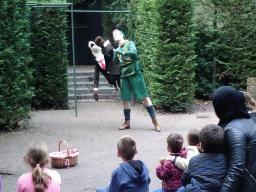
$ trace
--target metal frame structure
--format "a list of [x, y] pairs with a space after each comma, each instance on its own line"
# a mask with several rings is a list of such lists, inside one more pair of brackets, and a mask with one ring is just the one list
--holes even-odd
[[76, 83], [76, 79], [75, 62], [75, 55], [74, 36], [74, 13], [130, 13], [130, 21], [131, 33], [130, 35], [132, 40], [133, 35], [132, 20], [132, 12], [130, 11], [113, 11], [95, 10], [74, 10], [73, 7], [73, 3], [42, 3], [32, 2], [28, 2], [27, 4], [32, 7], [47, 8], [64, 8], [70, 6], [71, 6], [71, 10], [65, 10], [65, 12], [70, 12], [71, 14], [71, 23], [72, 41], [72, 49], [73, 67], [74, 82], [75, 100], [75, 115], [77, 118], [77, 98]]

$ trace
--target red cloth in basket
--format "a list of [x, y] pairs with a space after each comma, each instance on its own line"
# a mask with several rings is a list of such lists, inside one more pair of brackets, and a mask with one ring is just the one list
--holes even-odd
[[[78, 157], [79, 153], [78, 153], [77, 149], [69, 150], [68, 147], [67, 143], [63, 140], [59, 142], [59, 148], [58, 152], [54, 152], [50, 153], [51, 163], [52, 167], [56, 168], [60, 168], [71, 167], [76, 165], [78, 161]], [[62, 141], [63, 142], [66, 144], [67, 150], [63, 151], [60, 151], [60, 147]]]

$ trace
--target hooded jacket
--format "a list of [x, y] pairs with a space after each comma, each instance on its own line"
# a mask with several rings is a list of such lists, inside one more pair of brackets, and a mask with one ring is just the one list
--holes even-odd
[[189, 162], [189, 166], [188, 170], [184, 172], [182, 179], [182, 182], [185, 187], [183, 190], [179, 190], [179, 192], [187, 191], [192, 192], [198, 192], [202, 191], [213, 192], [218, 192], [220, 189], [223, 179], [225, 176], [227, 169], [226, 158], [224, 154], [220, 153], [202, 153], [200, 154], [195, 156], [191, 158]]
[[134, 161], [133, 159], [133, 161], [125, 162], [120, 164], [120, 167], [116, 168], [112, 173], [111, 180], [109, 184], [106, 189], [106, 192], [149, 192], [149, 184], [151, 180], [149, 176], [149, 171], [146, 165], [142, 161], [138, 160]]
[[[173, 161], [172, 160], [168, 160], [161, 164], [156, 167], [156, 173], [158, 178], [162, 180], [162, 188], [165, 190], [176, 190], [182, 186], [181, 179], [183, 172], [184, 171], [177, 167], [176, 167]], [[173, 156], [179, 157], [178, 156], [185, 158], [187, 154], [187, 149], [185, 148], [183, 148], [180, 153], [171, 153], [172, 157]]]
[[256, 187], [256, 143], [256, 125], [254, 121], [250, 117], [247, 111], [245, 104], [245, 99], [243, 93], [230, 86], [224, 86], [215, 90], [212, 97], [213, 105], [216, 113], [220, 120], [219, 125], [224, 129], [225, 133], [225, 138], [224, 142], [225, 150], [225, 155], [227, 156], [228, 164], [228, 170], [221, 187], [220, 192], [250, 192], [255, 191]]

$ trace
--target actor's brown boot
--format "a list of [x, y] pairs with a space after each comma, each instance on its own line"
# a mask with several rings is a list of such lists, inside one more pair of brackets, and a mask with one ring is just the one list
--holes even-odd
[[155, 127], [155, 131], [160, 132], [161, 130], [161, 129], [158, 123], [156, 118], [152, 118], [152, 123], [153, 123]]
[[120, 130], [130, 129], [130, 120], [126, 120], [124, 124], [119, 127], [119, 131]]

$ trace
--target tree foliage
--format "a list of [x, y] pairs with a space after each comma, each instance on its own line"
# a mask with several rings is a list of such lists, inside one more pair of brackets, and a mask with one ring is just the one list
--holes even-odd
[[[112, 31], [117, 28], [121, 30], [125, 33], [128, 38], [133, 38], [130, 36], [131, 32], [131, 17], [130, 13], [103, 13], [102, 16], [102, 26], [104, 31], [103, 32], [103, 37], [112, 41], [113, 39], [112, 35]], [[109, 0], [103, 0], [102, 3], [102, 8], [103, 10], [116, 11], [124, 11], [131, 10], [130, 7], [131, 0], [115, 0], [117, 1]]]
[[[193, 33], [193, 24], [192, 20], [193, 14], [193, 2], [189, 0], [183, 1], [173, 0], [169, 1], [163, 0], [134, 0], [132, 1], [125, 1], [125, 3], [120, 6], [120, 1], [112, 1], [112, 3], [108, 6], [112, 8], [120, 7], [124, 10], [124, 5], [128, 9], [133, 11], [133, 24], [134, 40], [137, 45], [141, 64], [142, 64], [145, 70], [144, 74], [149, 93], [154, 105], [163, 108], [167, 108], [173, 110], [182, 110], [193, 102], [195, 88], [194, 87], [194, 79], [195, 75], [194, 70], [195, 65], [194, 60], [196, 56], [194, 52]], [[122, 16], [122, 20], [116, 17], [115, 25], [116, 27], [119, 23], [122, 30], [128, 31], [129, 27], [129, 17]]]
[[154, 0], [150, 1], [138, 1], [139, 4], [136, 16], [136, 21], [137, 19], [135, 38], [138, 43], [138, 48], [140, 52], [141, 63], [145, 69], [145, 74], [149, 92], [154, 104], [159, 107], [178, 111], [184, 109], [192, 103], [194, 98], [194, 80], [195, 74], [194, 72], [195, 64], [194, 60], [196, 56], [194, 52], [193, 33], [193, 24], [192, 20], [193, 14], [193, 5], [192, 1], [167, 0]]
[[218, 85], [215, 79], [216, 77], [216, 59], [218, 55], [217, 51], [213, 45], [217, 40], [217, 34], [219, 29], [220, 31], [220, 26], [218, 26], [217, 21], [217, 16], [216, 11], [212, 5], [209, 1], [203, 2], [205, 1], [196, 1], [195, 4], [194, 20], [195, 24], [195, 35], [196, 39], [195, 48], [195, 53], [197, 56], [195, 60], [196, 64], [195, 73], [196, 73], [195, 77], [196, 97], [202, 99], [209, 99], [214, 90]]
[[29, 117], [30, 106], [30, 102], [33, 95], [33, 89], [30, 85], [32, 78], [32, 69], [28, 66], [32, 59], [29, 52], [30, 45], [29, 40], [30, 32], [28, 19], [29, 15], [29, 11], [25, 0], [13, 1], [2, 0], [0, 3], [0, 128], [13, 128], [18, 126], [18, 122], [23, 119]]
[[216, 43], [214, 43], [215, 48], [219, 53], [217, 60], [218, 81], [222, 84], [227, 85], [231, 85], [239, 89], [245, 89], [246, 87], [247, 77], [256, 77], [256, 50], [255, 46], [256, 40], [256, 1], [244, 0], [237, 1], [231, 0], [224, 1], [222, 0], [211, 0], [214, 6], [218, 13], [219, 21], [222, 25], [221, 30], [218, 31], [218, 39]]
[[35, 69], [33, 74], [34, 78], [35, 96], [32, 103], [33, 107], [38, 108], [62, 108], [67, 106], [68, 87], [67, 84], [67, 67], [68, 63], [67, 56], [67, 39], [66, 35], [67, 21], [67, 17], [65, 12], [63, 8], [33, 8], [32, 13], [30, 18], [32, 35], [31, 40], [31, 54], [34, 60], [31, 67]]

